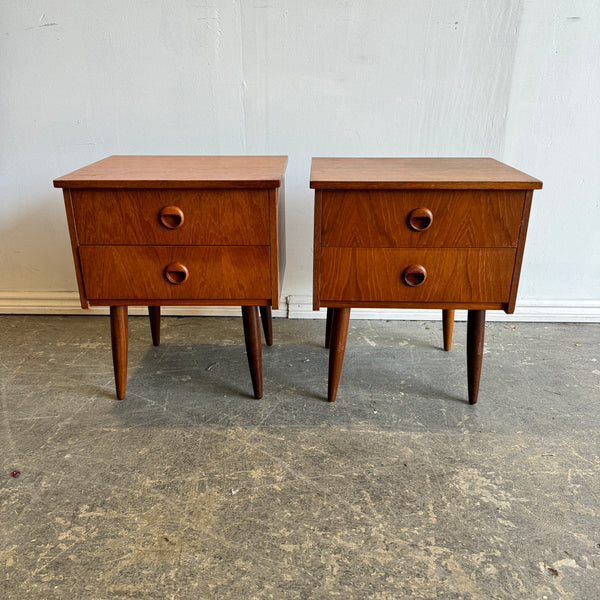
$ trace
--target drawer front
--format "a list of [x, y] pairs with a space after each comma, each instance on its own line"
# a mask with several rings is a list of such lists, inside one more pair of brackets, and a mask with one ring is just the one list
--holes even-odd
[[79, 248], [86, 297], [91, 300], [218, 300], [269, 299], [271, 295], [269, 246], [197, 246], [184, 248], [175, 246], [83, 246]]
[[473, 190], [398, 190], [388, 191], [350, 190], [328, 190], [323, 192], [322, 233], [322, 246], [335, 247], [517, 247], [525, 196], [523, 191]]
[[163, 245], [266, 245], [270, 244], [268, 190], [173, 190], [151, 189], [71, 189], [71, 195], [79, 245], [135, 245], [140, 244]]
[[[472, 302], [508, 302], [515, 258], [515, 249], [376, 249], [354, 248], [323, 248], [321, 256], [321, 301], [366, 302]], [[425, 272], [423, 283], [423, 273], [415, 267], [422, 267]]]

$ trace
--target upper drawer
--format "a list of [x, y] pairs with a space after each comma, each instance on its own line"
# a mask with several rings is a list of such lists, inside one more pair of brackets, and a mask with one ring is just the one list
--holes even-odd
[[79, 244], [110, 245], [144, 245], [148, 244], [159, 245], [269, 245], [269, 207], [267, 190], [222, 190], [216, 189], [196, 190], [140, 189], [71, 189], [71, 196]]
[[322, 232], [322, 245], [334, 247], [516, 247], [522, 218], [524, 195], [523, 191], [475, 190], [407, 190], [403, 191], [335, 190], [324, 190], [323, 195]]

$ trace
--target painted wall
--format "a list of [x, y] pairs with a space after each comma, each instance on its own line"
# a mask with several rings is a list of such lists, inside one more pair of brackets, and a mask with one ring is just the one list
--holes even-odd
[[600, 316], [600, 258], [593, 234], [599, 230], [599, 76], [600, 4], [594, 0], [331, 0], [146, 0], [81, 2], [77, 0], [15, 2], [0, 0], [0, 293], [15, 306], [26, 299], [77, 290], [61, 194], [50, 185], [53, 178], [110, 154], [289, 154], [286, 179], [287, 261], [283, 293], [301, 300], [312, 295], [312, 194], [308, 187], [310, 156], [493, 156], [544, 180], [545, 190], [536, 192], [520, 297], [532, 306], [585, 302]]
[[544, 181], [544, 190], [535, 193], [520, 289], [521, 300], [532, 302], [539, 300], [554, 301], [582, 300], [581, 305], [600, 305], [600, 2], [595, 0], [551, 1], [526, 0], [520, 26], [503, 151], [504, 160], [534, 174]]

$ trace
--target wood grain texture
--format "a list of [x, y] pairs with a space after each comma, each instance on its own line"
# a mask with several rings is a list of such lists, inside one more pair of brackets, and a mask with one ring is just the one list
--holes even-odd
[[331, 331], [329, 357], [328, 390], [328, 400], [331, 402], [335, 401], [342, 369], [346, 346], [351, 308], [334, 308], [333, 313]]
[[127, 361], [127, 305], [148, 305], [153, 344], [160, 344], [160, 305], [241, 305], [246, 344], [255, 397], [262, 397], [262, 363], [258, 310], [261, 306], [267, 344], [272, 344], [272, 307], [278, 307], [285, 262], [284, 210], [282, 186], [287, 157], [117, 156], [112, 156], [54, 181], [55, 187], [63, 187], [71, 240], [82, 307], [110, 305], [113, 357], [118, 398], [125, 396]]
[[262, 398], [263, 394], [262, 361], [262, 351], [259, 322], [258, 307], [254, 306], [242, 306], [242, 313], [245, 342], [254, 395], [256, 399]]
[[320, 190], [315, 190], [314, 209], [314, 234], [313, 257], [313, 310], [318, 310], [321, 306], [321, 264], [322, 242], [322, 218], [323, 192]]
[[326, 327], [325, 344], [325, 348], [329, 349], [331, 342], [331, 331], [333, 323], [334, 309], [332, 308], [327, 308], [326, 315]]
[[[469, 302], [435, 301], [426, 303], [417, 301], [357, 301], [323, 300], [321, 304], [325, 308], [349, 307], [356, 308], [393, 309], [438, 309], [442, 310], [446, 309], [467, 310], [504, 310], [506, 307], [506, 303], [496, 302]], [[94, 301], [89, 301], [92, 306]], [[140, 302], [142, 305], [147, 303]]]
[[[286, 233], [285, 186], [282, 179], [282, 184], [280, 188], [271, 192], [277, 194], [277, 237], [272, 237], [271, 244], [274, 245], [277, 241], [277, 261], [273, 257], [273, 248], [271, 249], [272, 263], [272, 272], [278, 264], [278, 286], [273, 285], [273, 290], [272, 305], [274, 309], [279, 308], [279, 300], [281, 296], [286, 265], [287, 254]], [[274, 218], [271, 212], [270, 219]]]
[[527, 191], [523, 207], [523, 211], [517, 251], [515, 259], [515, 263], [509, 300], [506, 310], [508, 314], [514, 313], [516, 303], [522, 263], [524, 253], [530, 213], [531, 210], [533, 191]]
[[[161, 190], [133, 189], [129, 190], [109, 189], [73, 189], [71, 193], [79, 243], [83, 245], [121, 244], [216, 245], [269, 245], [269, 202], [267, 190]], [[185, 217], [183, 224], [171, 230], [160, 222], [160, 211], [167, 206], [175, 206], [181, 209]]]
[[149, 317], [151, 330], [152, 340], [154, 346], [160, 346], [160, 337], [161, 315], [161, 309], [159, 305], [155, 305], [153, 306], [148, 306]]
[[[469, 190], [417, 190], [395, 191], [379, 190], [359, 191], [323, 190], [322, 246], [357, 247], [515, 247], [518, 242], [522, 219], [524, 195], [523, 191]], [[409, 225], [408, 221], [411, 214], [416, 208], [428, 208], [434, 216], [431, 225], [423, 231], [415, 231]]]
[[469, 402], [477, 401], [483, 351], [483, 336], [486, 309], [502, 309], [513, 312], [533, 189], [542, 188], [542, 182], [495, 160], [483, 158], [313, 158], [310, 185], [315, 189], [314, 273], [313, 308], [328, 307], [326, 345], [331, 345], [328, 399], [335, 400], [347, 332], [339, 328], [338, 318], [352, 307], [389, 308], [441, 308], [443, 313], [444, 349], [451, 349], [455, 309], [468, 309], [468, 360]]
[[[81, 246], [80, 250], [83, 274], [88, 298], [96, 300], [137, 300], [149, 299], [162, 300], [169, 303], [179, 300], [213, 300], [218, 304], [220, 300], [237, 300], [241, 304], [244, 299], [268, 299], [271, 295], [271, 284], [268, 246], [195, 246], [191, 247], [155, 246]], [[189, 271], [189, 279], [180, 285], [170, 284], [164, 273], [165, 268], [172, 263], [182, 263]]]
[[522, 189], [541, 189], [542, 182], [524, 173], [491, 158], [312, 158], [311, 187], [317, 189]]
[[79, 243], [77, 233], [77, 228], [71, 198], [71, 194], [69, 189], [64, 189], [63, 194], [67, 219], [71, 245], [72, 253], [73, 257], [80, 300], [82, 308], [85, 309], [91, 307], [86, 297], [81, 267], [81, 263], [78, 248]]
[[119, 188], [270, 188], [280, 187], [287, 162], [287, 156], [190, 156], [117, 155], [108, 157], [58, 178], [54, 180], [54, 187], [82, 188], [110, 187]]
[[442, 311], [443, 329], [443, 338], [444, 350], [449, 351], [451, 350], [455, 315], [455, 309], [445, 309]]
[[[417, 249], [323, 248], [321, 254], [321, 302], [340, 300], [348, 303], [359, 302], [412, 302], [416, 303], [441, 302], [508, 302], [515, 255], [515, 249]], [[415, 264], [424, 265], [428, 276], [422, 285], [411, 287], [402, 282], [402, 273], [406, 267]]]
[[272, 310], [271, 306], [260, 306], [259, 310], [264, 332], [265, 340], [267, 346], [273, 346], [273, 333], [272, 314]]
[[[201, 298], [169, 300], [170, 299], [142, 298], [140, 299], [90, 299], [89, 302], [90, 307], [98, 306], [97, 307], [113, 305], [144, 306], [158, 305], [159, 306], [224, 306], [240, 306], [243, 301], [246, 305], [263, 306], [270, 306], [270, 300], [263, 298], [242, 298], [220, 299], [218, 300], [210, 298], [206, 299]], [[467, 308], [503, 308], [499, 307], [482, 306], [478, 305], [477, 307], [464, 307]]]
[[281, 220], [284, 209], [284, 202], [283, 195], [279, 196], [283, 189], [273, 189], [268, 191], [269, 238], [270, 250], [271, 291], [270, 296], [272, 300], [272, 307], [276, 309], [279, 307], [279, 301], [285, 268], [285, 226]]
[[468, 392], [469, 404], [474, 404], [477, 402], [480, 384], [480, 380], [484, 346], [485, 324], [485, 316], [486, 314], [484, 310], [468, 310], [467, 333], [467, 360]]
[[117, 399], [124, 399], [126, 392], [128, 355], [128, 310], [127, 306], [110, 306], [111, 336], [113, 363], [116, 386]]

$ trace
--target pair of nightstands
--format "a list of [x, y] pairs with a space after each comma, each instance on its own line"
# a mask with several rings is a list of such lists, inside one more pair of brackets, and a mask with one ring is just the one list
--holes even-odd
[[[283, 182], [287, 156], [113, 156], [54, 180], [54, 186], [63, 188], [82, 307], [110, 305], [113, 358], [118, 398], [125, 397], [127, 362], [127, 305], [148, 305], [153, 341], [160, 343], [160, 305], [241, 305], [245, 339], [255, 398], [262, 397], [262, 366], [259, 309], [268, 345], [272, 343], [271, 309], [278, 306], [285, 261]], [[468, 309], [467, 357], [470, 404], [477, 402], [486, 309], [514, 310], [533, 189], [541, 189], [542, 182], [492, 159], [431, 158], [413, 159], [314, 158], [310, 186], [315, 189], [314, 310], [327, 306], [326, 346], [330, 348], [328, 399], [335, 400], [344, 356], [351, 307], [402, 308], [435, 308], [443, 310], [444, 347], [450, 349], [455, 308]]]

